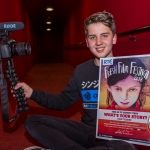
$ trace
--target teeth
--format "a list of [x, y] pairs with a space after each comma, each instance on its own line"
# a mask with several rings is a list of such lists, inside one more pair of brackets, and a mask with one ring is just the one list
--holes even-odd
[[97, 50], [103, 50], [103, 48], [97, 48]]

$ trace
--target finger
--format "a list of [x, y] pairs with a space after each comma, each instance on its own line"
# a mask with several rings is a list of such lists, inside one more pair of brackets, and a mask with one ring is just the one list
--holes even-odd
[[14, 97], [16, 98], [16, 95], [14, 93], [13, 96]]
[[146, 88], [145, 86], [142, 90], [142, 92], [146, 93], [150, 93], [150, 90], [148, 86]]
[[146, 79], [144, 86], [145, 88], [147, 85], [147, 81]]
[[147, 92], [147, 87], [145, 85], [142, 90], [142, 92], [145, 92], [143, 93]]
[[150, 96], [150, 93], [143, 93], [147, 96]]
[[150, 92], [150, 83], [147, 83], [147, 92]]
[[15, 87], [14, 88], [15, 90], [21, 87], [23, 85], [21, 83], [17, 83]]

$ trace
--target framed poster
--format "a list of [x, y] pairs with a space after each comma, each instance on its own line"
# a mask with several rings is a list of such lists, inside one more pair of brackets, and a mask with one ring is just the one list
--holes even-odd
[[99, 83], [98, 102], [97, 117], [96, 138], [112, 140], [112, 139], [123, 140], [130, 143], [142, 145], [150, 146], [150, 92], [150, 55], [134, 55], [136, 56], [117, 57], [101, 58], [100, 60]]

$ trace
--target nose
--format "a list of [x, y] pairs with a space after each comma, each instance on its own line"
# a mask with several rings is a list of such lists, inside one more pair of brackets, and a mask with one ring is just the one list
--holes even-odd
[[101, 38], [97, 38], [96, 41], [96, 45], [101, 45], [102, 43], [102, 42]]
[[124, 91], [124, 92], [121, 93], [121, 97], [123, 100], [127, 100], [128, 98], [128, 93]]

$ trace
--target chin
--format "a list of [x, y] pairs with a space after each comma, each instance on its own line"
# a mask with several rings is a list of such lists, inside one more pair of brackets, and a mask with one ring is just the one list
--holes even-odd
[[110, 55], [110, 53], [105, 54], [107, 53], [103, 53], [98, 56], [101, 58], [112, 57], [114, 56]]
[[96, 56], [98, 57], [96, 58], [104, 58], [108, 56], [105, 54], [101, 54]]

